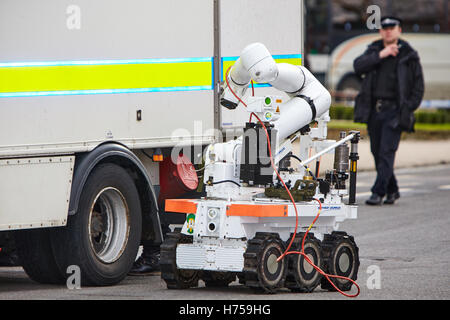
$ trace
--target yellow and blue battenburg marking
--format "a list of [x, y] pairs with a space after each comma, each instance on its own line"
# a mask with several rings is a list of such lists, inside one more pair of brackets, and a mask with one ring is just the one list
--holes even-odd
[[[121, 60], [91, 60], [40, 62], [14, 62], [0, 63], [0, 98], [11, 97], [23, 97], [69, 95], [106, 94], [157, 92], [214, 90], [213, 57], [201, 57], [199, 58], [147, 59]], [[277, 62], [284, 62], [301, 65], [301, 55], [279, 55], [274, 57]], [[238, 57], [224, 57], [221, 61], [221, 74], [224, 74], [223, 68], [233, 65]], [[257, 84], [257, 86], [264, 86], [264, 84]]]
[[0, 97], [16, 97], [62, 95], [101, 94], [180, 91], [205, 90], [213, 90], [213, 68], [212, 57], [206, 58], [168, 59], [107, 60], [81, 61], [31, 62], [9, 63], [0, 63]]

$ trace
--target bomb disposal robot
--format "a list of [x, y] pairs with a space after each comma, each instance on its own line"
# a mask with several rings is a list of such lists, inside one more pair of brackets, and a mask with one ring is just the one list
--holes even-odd
[[[263, 44], [255, 43], [246, 47], [226, 77], [220, 103], [231, 110], [243, 103], [253, 118], [246, 125], [243, 136], [229, 142], [212, 144], [206, 148], [203, 179], [207, 196], [200, 199], [175, 199], [166, 201], [166, 212], [183, 212], [188, 216], [183, 227], [168, 235], [161, 247], [161, 271], [168, 288], [187, 288], [197, 286], [200, 278], [208, 286], [226, 286], [237, 278], [246, 286], [272, 293], [283, 287], [296, 292], [310, 292], [319, 285], [328, 290], [349, 291], [356, 280], [359, 266], [358, 248], [352, 236], [337, 230], [343, 220], [356, 218], [355, 193], [358, 132], [341, 133], [341, 141], [326, 140], [331, 95], [306, 68], [282, 63], [277, 64]], [[268, 83], [275, 88], [288, 94], [289, 100], [285, 101], [279, 96], [247, 97], [246, 102], [242, 100], [252, 80], [258, 83]], [[326, 171], [324, 179], [318, 179], [306, 166], [324, 154], [335, 151], [334, 169]], [[294, 155], [292, 147], [295, 139], [300, 139], [300, 157]], [[308, 159], [310, 148], [316, 149], [315, 155]], [[291, 161], [299, 162], [298, 168], [292, 169]], [[309, 129], [309, 124], [317, 120], [317, 127]], [[349, 196], [347, 204], [342, 199]]]

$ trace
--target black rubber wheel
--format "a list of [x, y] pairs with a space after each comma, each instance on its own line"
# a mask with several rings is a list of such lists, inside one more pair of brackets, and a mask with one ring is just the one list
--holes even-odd
[[[322, 276], [309, 262], [307, 262], [303, 255], [297, 254], [292, 254], [289, 256], [288, 269], [288, 275], [286, 281], [286, 287], [295, 292], [311, 292], [320, 284]], [[304, 244], [304, 252], [315, 265], [321, 269], [323, 268], [323, 261], [321, 245], [319, 240], [314, 237], [314, 235], [309, 233], [306, 238]], [[304, 235], [304, 233], [297, 234], [291, 247], [291, 251], [301, 251], [302, 247], [302, 242]], [[291, 239], [289, 239], [287, 243], [290, 243]]]
[[115, 164], [101, 164], [92, 171], [84, 187], [81, 195], [77, 214], [69, 216], [67, 227], [57, 228], [51, 234], [51, 239], [53, 244], [56, 261], [61, 271], [72, 265], [78, 266], [81, 271], [81, 284], [85, 286], [102, 286], [118, 284], [126, 276], [134, 262], [138, 251], [141, 237], [142, 221], [141, 205], [137, 189], [132, 179], [125, 169]]
[[236, 273], [230, 272], [226, 272], [206, 271], [202, 271], [200, 277], [205, 283], [206, 288], [207, 287], [227, 287], [228, 285], [236, 280]]
[[185, 289], [198, 286], [200, 271], [196, 270], [191, 270], [179, 269], [176, 264], [176, 251], [178, 243], [192, 243], [192, 236], [181, 234], [179, 230], [174, 230], [176, 231], [167, 234], [164, 241], [161, 246], [160, 257], [161, 277], [166, 283], [168, 289]]
[[54, 257], [49, 235], [50, 229], [31, 229], [29, 230], [25, 230], [15, 231], [15, 240], [17, 252], [22, 266], [29, 278], [39, 283], [46, 284], [65, 284], [65, 277], [58, 267]]
[[[325, 272], [332, 275], [344, 276], [353, 280], [357, 280], [357, 275], [360, 263], [359, 258], [359, 250], [355, 243], [354, 238], [348, 235], [344, 232], [332, 232], [332, 235], [325, 235], [322, 243], [323, 253], [325, 264]], [[336, 287], [342, 291], [349, 291], [354, 283], [348, 280], [330, 277], [330, 279]], [[322, 288], [330, 291], [335, 291], [335, 289], [326, 278], [322, 278], [321, 285]]]
[[287, 257], [278, 262], [276, 260], [284, 253], [285, 249], [284, 242], [280, 239], [278, 234], [272, 233], [263, 233], [258, 232], [253, 239], [249, 240], [247, 249], [244, 255], [244, 272], [245, 285], [252, 288], [256, 291], [263, 291], [266, 293], [276, 293], [278, 289], [284, 286], [284, 282], [286, 278], [287, 268]]

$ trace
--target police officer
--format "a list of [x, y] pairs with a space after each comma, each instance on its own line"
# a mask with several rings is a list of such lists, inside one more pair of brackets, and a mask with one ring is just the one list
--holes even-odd
[[365, 202], [369, 205], [381, 205], [386, 195], [385, 204], [392, 204], [400, 197], [399, 188], [394, 173], [394, 164], [395, 154], [398, 148], [402, 131], [414, 132], [414, 112], [420, 105], [424, 92], [424, 84], [422, 68], [418, 54], [407, 42], [401, 39], [401, 19], [391, 16], [381, 18], [380, 39], [370, 44], [367, 50], [354, 61], [354, 68], [357, 75], [363, 77], [361, 90], [355, 100], [354, 121], [367, 124], [368, 133], [370, 137], [371, 149], [375, 162], [377, 173], [376, 180], [371, 190], [372, 196]]

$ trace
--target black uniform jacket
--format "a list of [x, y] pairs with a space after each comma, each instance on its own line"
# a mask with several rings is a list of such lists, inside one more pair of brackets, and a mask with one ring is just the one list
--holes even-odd
[[[424, 94], [424, 81], [422, 68], [418, 54], [407, 42], [400, 39], [398, 44], [401, 46], [398, 58], [397, 70], [398, 88], [397, 105], [399, 105], [397, 119], [393, 119], [403, 131], [413, 132], [415, 123], [414, 112], [420, 105]], [[382, 39], [372, 43], [364, 53], [354, 61], [354, 69], [357, 75], [363, 78], [361, 90], [355, 99], [354, 122], [367, 123], [369, 119], [372, 108], [375, 102], [373, 95], [375, 88], [378, 67], [381, 60], [378, 53], [384, 48]]]

